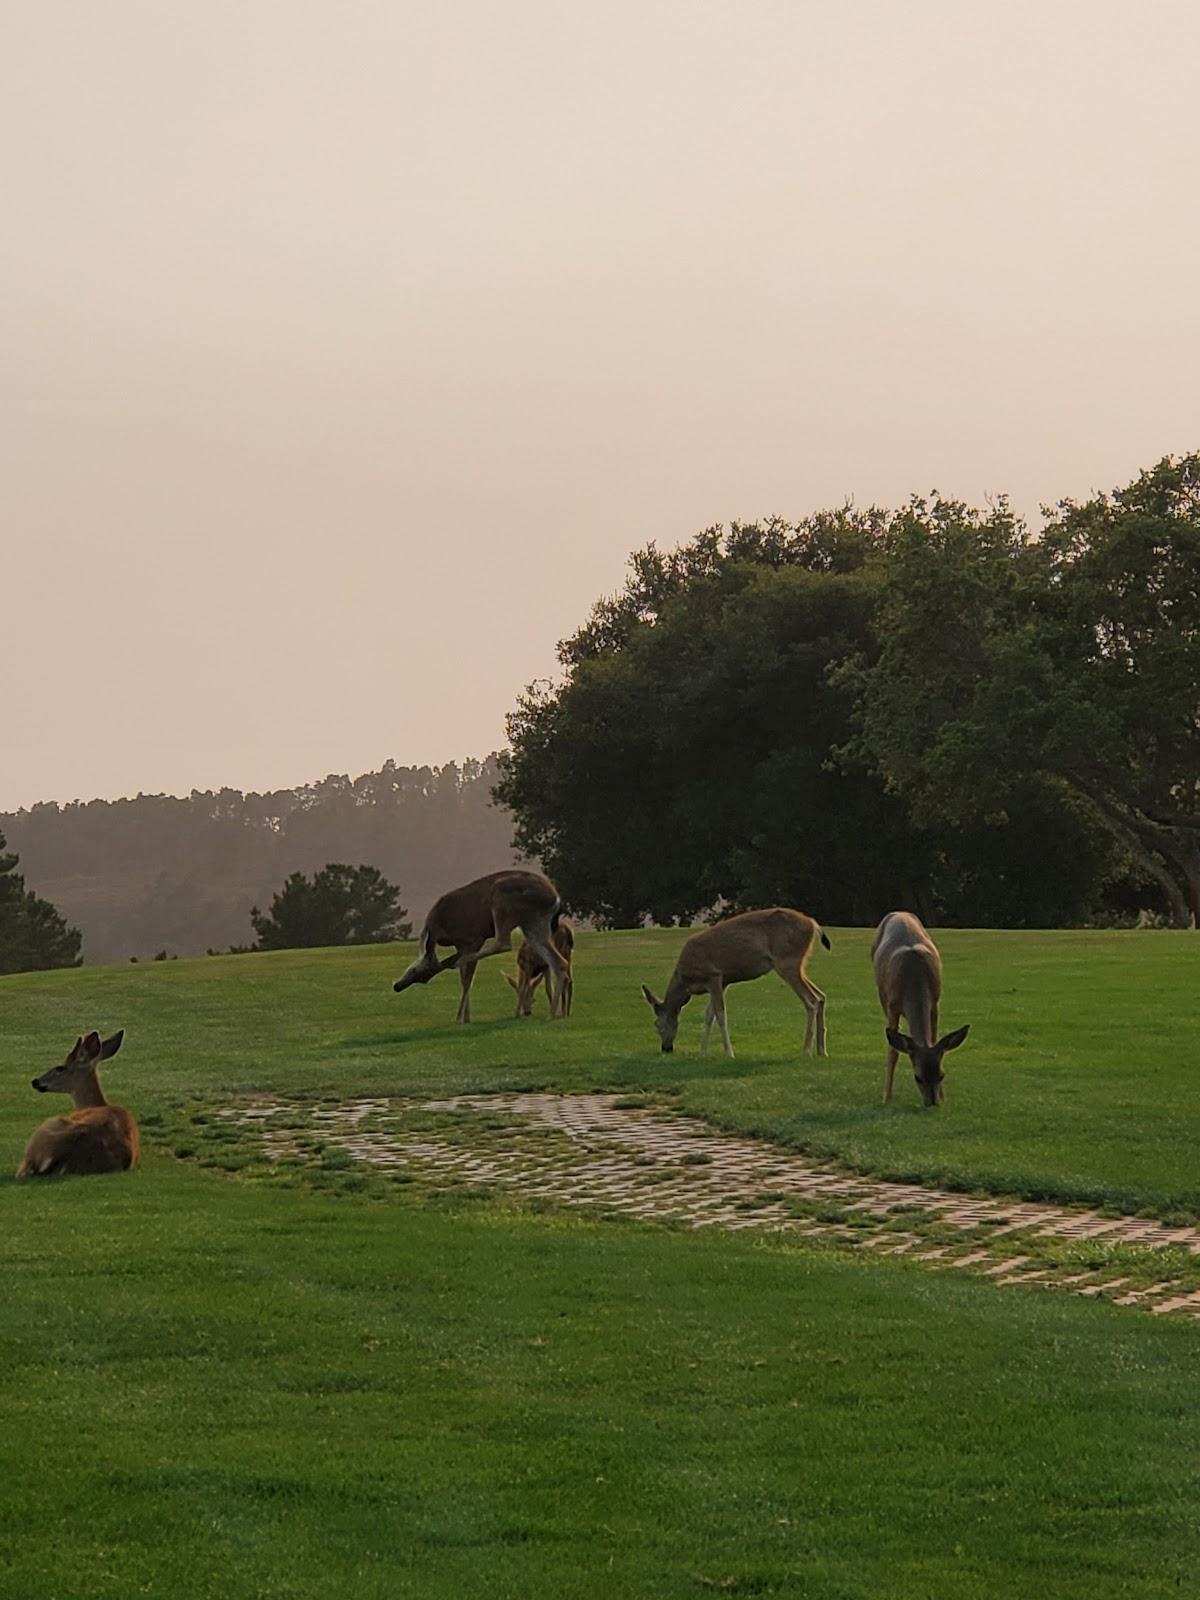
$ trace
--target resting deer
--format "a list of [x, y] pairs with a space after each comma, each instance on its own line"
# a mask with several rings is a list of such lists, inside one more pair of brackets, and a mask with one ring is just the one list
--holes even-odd
[[[542, 873], [521, 869], [509, 869], [487, 875], [441, 896], [429, 911], [421, 934], [417, 958], [393, 987], [399, 993], [414, 984], [425, 984], [444, 970], [458, 968], [462, 992], [456, 1020], [464, 1024], [470, 1021], [470, 991], [478, 961], [511, 950], [513, 932], [519, 927], [532, 951], [544, 961], [552, 1017], [558, 1014], [558, 1002], [565, 975], [565, 966], [550, 938], [560, 919], [561, 901], [553, 885]], [[455, 954], [439, 960], [437, 946], [452, 946]]]
[[138, 1129], [133, 1117], [125, 1108], [107, 1103], [98, 1081], [97, 1068], [100, 1061], [110, 1059], [119, 1049], [123, 1039], [123, 1029], [102, 1043], [96, 1031], [80, 1037], [63, 1062], [32, 1081], [32, 1087], [40, 1092], [56, 1091], [71, 1094], [76, 1110], [44, 1121], [30, 1136], [17, 1178], [65, 1175], [86, 1175], [126, 1170], [137, 1164], [140, 1153]]
[[[534, 990], [546, 975], [547, 966], [526, 941], [519, 949], [517, 956], [517, 977], [506, 974], [507, 981], [516, 992], [517, 998], [516, 1017], [532, 1015]], [[565, 970], [560, 997], [560, 1015], [570, 1016], [573, 996], [573, 961], [574, 939], [573, 927], [567, 918], [561, 917], [552, 931], [551, 941], [563, 960]]]
[[[945, 1053], [961, 1045], [969, 1032], [969, 1024], [937, 1040], [938, 1010], [941, 993], [941, 955], [920, 920], [910, 912], [890, 912], [880, 923], [870, 948], [879, 998], [886, 1020], [886, 1034], [889, 1046], [885, 1071], [884, 1102], [892, 1099], [894, 1073], [899, 1051], [909, 1054], [924, 1107], [944, 1102], [942, 1059]], [[901, 1015], [907, 1020], [912, 1037], [898, 1031]]]
[[808, 1015], [804, 1048], [807, 1053], [815, 1034], [817, 1055], [826, 1055], [825, 996], [806, 976], [805, 963], [815, 936], [828, 950], [830, 942], [813, 918], [789, 908], [773, 908], [742, 913], [693, 935], [683, 946], [662, 1002], [644, 985], [641, 992], [653, 1010], [663, 1053], [672, 1053], [681, 1009], [693, 996], [705, 993], [709, 996], [702, 1050], [707, 1050], [713, 1020], [719, 1021], [726, 1055], [733, 1057], [723, 992], [729, 984], [757, 979], [773, 969], [801, 1000]]

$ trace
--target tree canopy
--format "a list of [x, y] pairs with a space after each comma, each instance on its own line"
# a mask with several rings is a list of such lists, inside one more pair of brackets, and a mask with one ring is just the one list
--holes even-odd
[[81, 933], [69, 926], [54, 906], [26, 888], [23, 876], [16, 871], [20, 857], [7, 851], [5, 836], [0, 832], [0, 973], [16, 973], [80, 965]]
[[878, 659], [859, 678], [862, 743], [893, 788], [929, 823], [952, 823], [972, 807], [992, 815], [1008, 815], [1031, 790], [1061, 793], [1163, 897], [1177, 926], [1200, 914], [1200, 456], [1162, 462], [1122, 490], [1056, 506], [1036, 539], [1002, 507], [981, 520], [959, 506], [930, 508], [916, 502], [900, 519], [880, 592]]
[[898, 903], [942, 921], [1019, 926], [1084, 921], [1114, 895], [1167, 909], [1180, 924], [1196, 906], [1200, 832], [1200, 629], [1199, 458], [1164, 461], [1124, 490], [1055, 507], [1035, 537], [1003, 500], [982, 511], [940, 497], [916, 498], [897, 511], [844, 509], [807, 518], [709, 529], [676, 551], [637, 551], [623, 592], [600, 600], [581, 629], [560, 646], [563, 682], [531, 686], [512, 713], [496, 796], [515, 813], [518, 845], [545, 865], [575, 909], [611, 925], [690, 919], [706, 908], [788, 901], [832, 921], [868, 922]]
[[251, 920], [257, 939], [256, 949], [273, 950], [384, 943], [408, 938], [413, 928], [400, 904], [399, 891], [373, 866], [329, 863], [310, 879], [299, 871], [290, 875], [281, 890], [274, 895], [267, 913], [252, 907]]

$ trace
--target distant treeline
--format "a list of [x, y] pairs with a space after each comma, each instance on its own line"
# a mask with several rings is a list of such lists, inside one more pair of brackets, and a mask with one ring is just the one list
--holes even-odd
[[490, 801], [499, 770], [495, 756], [441, 767], [398, 767], [394, 762], [356, 778], [333, 775], [310, 785], [261, 794], [227, 788], [179, 797], [152, 794], [114, 801], [46, 803], [0, 817], [0, 829], [17, 852], [26, 882], [83, 932], [83, 957], [90, 964], [151, 956], [162, 950], [184, 956], [251, 942], [250, 908], [266, 905], [291, 873], [314, 872], [330, 861], [372, 865], [398, 886], [418, 923], [431, 901], [448, 886], [515, 861], [511, 816]]

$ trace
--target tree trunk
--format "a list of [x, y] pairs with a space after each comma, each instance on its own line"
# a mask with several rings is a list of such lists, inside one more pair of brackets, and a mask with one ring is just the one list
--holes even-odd
[[[1172, 927], [1185, 929], [1197, 926], [1197, 897], [1200, 892], [1200, 851], [1189, 836], [1186, 851], [1181, 848], [1183, 841], [1176, 839], [1176, 831], [1151, 824], [1152, 834], [1148, 838], [1135, 820], [1118, 809], [1099, 791], [1086, 791], [1100, 819], [1117, 840], [1127, 849], [1134, 860], [1162, 889], [1167, 898]], [[1188, 851], [1193, 859], [1192, 871], [1188, 870]], [[1180, 878], [1188, 885], [1188, 893], [1181, 887]], [[1171, 869], [1178, 868], [1178, 877]]]

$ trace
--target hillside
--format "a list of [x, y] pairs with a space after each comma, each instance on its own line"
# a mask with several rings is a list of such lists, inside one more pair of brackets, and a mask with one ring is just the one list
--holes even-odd
[[291, 871], [312, 872], [331, 860], [375, 865], [401, 889], [404, 903], [416, 921], [445, 887], [514, 861], [510, 815], [490, 803], [497, 758], [433, 767], [401, 767], [388, 760], [380, 770], [352, 778], [335, 774], [308, 785], [261, 794], [226, 788], [183, 796], [139, 795], [131, 799], [42, 804], [0, 816], [0, 828], [19, 857], [29, 886], [57, 906], [84, 934], [84, 960], [90, 964], [151, 957], [160, 950], [186, 956], [251, 941], [250, 907], [265, 904]]

